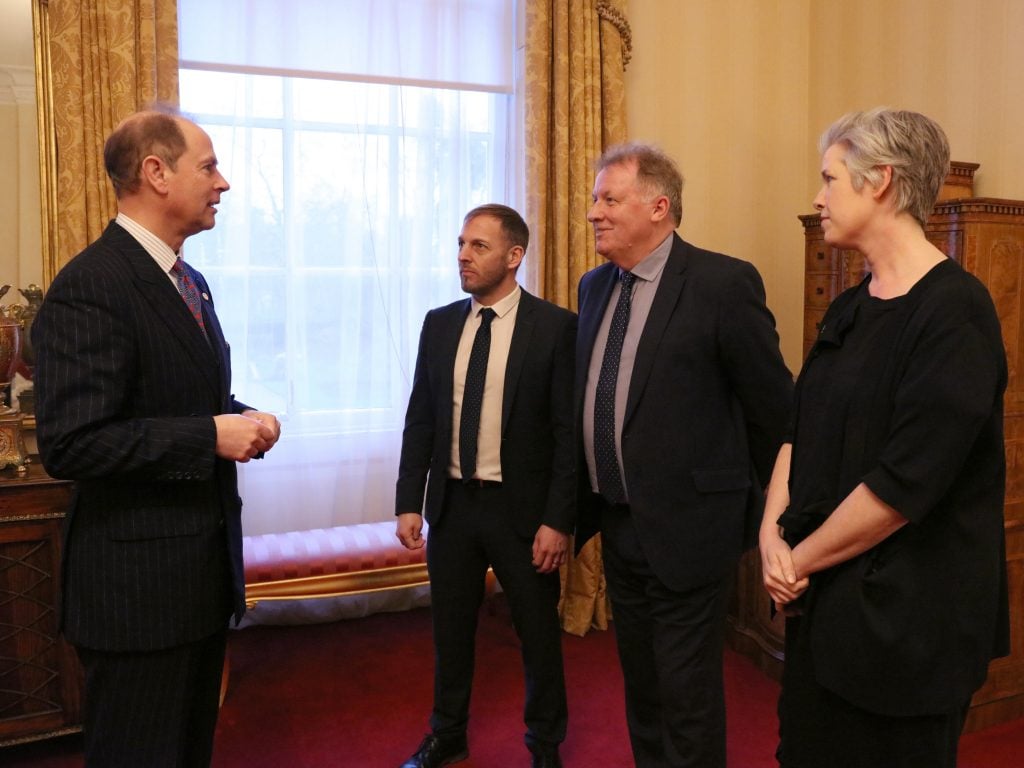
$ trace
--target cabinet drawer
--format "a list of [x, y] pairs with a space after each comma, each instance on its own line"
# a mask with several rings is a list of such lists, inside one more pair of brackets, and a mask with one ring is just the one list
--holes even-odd
[[820, 274], [808, 273], [805, 277], [805, 307], [825, 309], [837, 295], [838, 275], [834, 273], [824, 273]]
[[837, 270], [836, 251], [826, 244], [824, 240], [808, 240], [805, 245], [805, 272], [828, 272]]

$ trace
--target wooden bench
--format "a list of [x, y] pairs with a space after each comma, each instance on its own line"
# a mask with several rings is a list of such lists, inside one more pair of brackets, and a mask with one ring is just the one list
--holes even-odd
[[426, 548], [407, 550], [396, 537], [394, 520], [338, 526], [330, 528], [246, 536], [243, 540], [247, 606], [251, 608], [264, 600], [290, 600], [333, 597], [424, 585], [429, 583], [426, 562]]

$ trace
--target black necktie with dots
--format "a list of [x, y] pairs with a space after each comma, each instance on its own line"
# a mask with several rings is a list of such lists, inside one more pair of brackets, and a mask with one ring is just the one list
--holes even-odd
[[593, 449], [599, 492], [612, 504], [623, 503], [626, 497], [616, 449], [615, 430], [615, 401], [619, 367], [624, 339], [629, 320], [631, 305], [631, 290], [636, 277], [630, 273], [622, 272], [619, 297], [610, 324], [599, 377], [595, 393], [594, 414]]

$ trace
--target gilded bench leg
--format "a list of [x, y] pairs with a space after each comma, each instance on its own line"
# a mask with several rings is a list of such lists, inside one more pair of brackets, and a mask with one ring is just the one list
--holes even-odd
[[222, 707], [225, 699], [228, 687], [230, 671], [230, 650], [226, 648], [222, 674], [219, 698], [219, 707]]

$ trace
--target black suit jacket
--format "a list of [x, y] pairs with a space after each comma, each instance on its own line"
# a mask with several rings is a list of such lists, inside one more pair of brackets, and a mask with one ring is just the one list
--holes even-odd
[[[65, 266], [52, 283], [33, 326], [38, 443], [44, 466], [53, 477], [75, 480], [75, 494], [66, 522], [63, 574], [62, 622], [65, 634], [74, 644], [105, 651], [152, 650], [195, 640], [224, 628], [230, 614], [244, 612], [240, 507], [234, 463], [216, 458], [214, 414], [239, 413], [247, 407], [231, 397], [229, 352], [209, 298], [202, 302], [208, 342], [169, 277], [129, 233], [112, 221], [100, 238]], [[200, 273], [192, 271], [199, 290], [209, 297], [209, 289]]]
[[[751, 264], [694, 247], [673, 234], [673, 244], [637, 350], [623, 422], [622, 459], [631, 510], [644, 551], [657, 577], [673, 589], [686, 590], [723, 576], [745, 546], [753, 543], [763, 507], [763, 486], [767, 484], [791, 409], [792, 378], [781, 357], [773, 318], [765, 304], [764, 284]], [[594, 340], [617, 278], [617, 268], [608, 262], [584, 275], [579, 287], [580, 328], [577, 349], [576, 413], [580, 420]], [[585, 462], [581, 457], [580, 520], [576, 542], [579, 548], [599, 527], [600, 508], [590, 489]]]
[[[520, 535], [531, 538], [542, 523], [568, 534], [574, 526], [576, 485], [575, 450], [572, 409], [576, 315], [522, 291], [505, 374], [502, 410], [501, 462], [503, 486], [515, 515], [515, 528]], [[427, 312], [421, 333], [415, 374], [407, 412], [396, 492], [396, 513], [425, 511], [427, 523], [436, 526], [442, 514], [452, 440], [453, 381], [456, 352], [471, 302], [468, 298]]]

